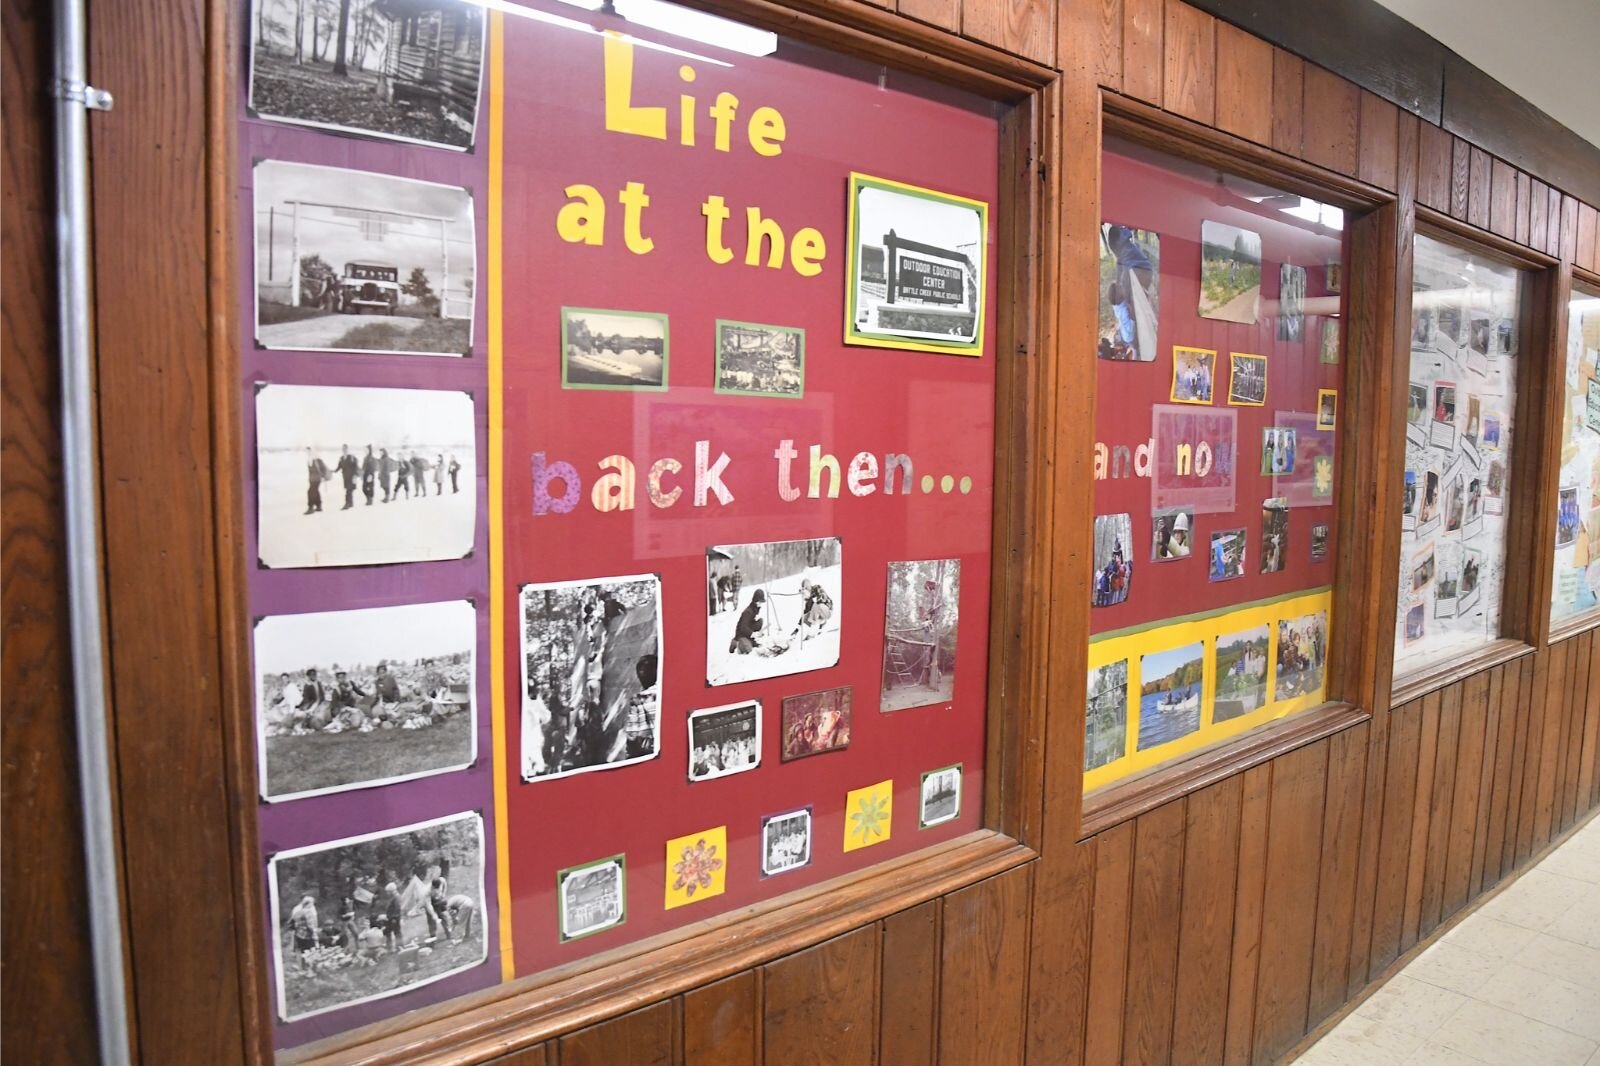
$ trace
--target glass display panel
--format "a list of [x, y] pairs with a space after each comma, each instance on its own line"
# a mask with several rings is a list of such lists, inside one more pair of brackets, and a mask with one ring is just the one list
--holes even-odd
[[1568, 305], [1567, 347], [1561, 387], [1562, 419], [1551, 615], [1551, 625], [1576, 624], [1600, 617], [1600, 290], [1574, 285]]
[[1406, 430], [1406, 461], [1394, 670], [1396, 680], [1473, 652], [1499, 638], [1505, 557], [1506, 513], [1515, 403], [1517, 358], [1523, 325], [1524, 271], [1420, 233], [1414, 244], [1413, 303]]
[[1282, 190], [1121, 141], [1108, 139], [1102, 158], [1100, 314], [1095, 365], [1096, 415], [1094, 552], [1084, 784], [1092, 790], [1324, 702], [1330, 624], [1337, 438], [1341, 417], [1345, 242], [1341, 210]]
[[278, 1048], [288, 1050], [758, 903], [965, 834], [982, 825], [994, 444], [1000, 111], [991, 101], [698, 12], [640, 0], [603, 12], [553, 0], [482, 7], [456, 0], [354, 0], [312, 26], [294, 0], [256, 0], [239, 119], [240, 334], [257, 724], [263, 921]]

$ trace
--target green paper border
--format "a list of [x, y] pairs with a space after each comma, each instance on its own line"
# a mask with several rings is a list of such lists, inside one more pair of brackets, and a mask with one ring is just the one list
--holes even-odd
[[[792, 400], [804, 399], [805, 393], [806, 367], [806, 328], [718, 318], [714, 323], [714, 346], [715, 350], [713, 392], [721, 395], [759, 397]], [[800, 365], [801, 387], [800, 392], [796, 394], [726, 388], [721, 385], [722, 362], [721, 331], [723, 326], [738, 326], [783, 332], [797, 335], [800, 340]]]

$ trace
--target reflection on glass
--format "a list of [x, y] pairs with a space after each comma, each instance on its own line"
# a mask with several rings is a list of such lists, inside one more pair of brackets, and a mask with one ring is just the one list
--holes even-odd
[[1592, 617], [1600, 606], [1600, 292], [1575, 287], [1569, 300], [1567, 347], [1561, 390], [1562, 431], [1557, 506], [1551, 617], [1552, 625]]

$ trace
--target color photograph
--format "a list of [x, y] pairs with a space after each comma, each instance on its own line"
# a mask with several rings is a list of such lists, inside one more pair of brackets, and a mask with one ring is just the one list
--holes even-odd
[[468, 150], [474, 143], [484, 55], [485, 8], [462, 0], [433, 0], [425, 5], [387, 0], [352, 0], [307, 4], [302, 0], [254, 0], [249, 101], [251, 112], [262, 118], [323, 129], [458, 150]]
[[1316, 424], [1317, 430], [1335, 430], [1337, 425], [1337, 406], [1338, 394], [1336, 390], [1320, 389], [1318, 393], [1318, 410]]
[[635, 391], [666, 391], [669, 351], [668, 318], [663, 314], [563, 307], [561, 320], [562, 384], [563, 388]]
[[625, 856], [619, 854], [593, 862], [559, 871], [557, 875], [557, 893], [559, 910], [560, 940], [565, 942], [587, 936], [616, 926], [624, 922], [626, 905]]
[[1247, 536], [1245, 528], [1215, 531], [1210, 536], [1210, 560], [1207, 579], [1213, 582], [1230, 580], [1244, 575]]
[[1228, 404], [1236, 406], [1264, 406], [1267, 389], [1267, 359], [1262, 356], [1237, 353], [1230, 353], [1230, 374]]
[[475, 302], [476, 235], [472, 194], [463, 188], [350, 169], [268, 160], [254, 165], [255, 343], [266, 349], [456, 356], [471, 354]]
[[1298, 342], [1303, 340], [1305, 319], [1304, 310], [1306, 295], [1307, 273], [1304, 267], [1288, 264], [1280, 264], [1280, 293], [1277, 320], [1277, 340], [1287, 342]]
[[755, 769], [761, 762], [762, 726], [760, 701], [750, 701], [693, 711], [688, 714], [689, 758], [688, 779], [692, 782], [707, 781]]
[[1175, 346], [1173, 350], [1174, 367], [1170, 398], [1173, 402], [1180, 403], [1208, 405], [1213, 403], [1214, 379], [1216, 352], [1211, 350]]
[[1199, 727], [1204, 678], [1205, 646], [1202, 641], [1186, 646], [1141, 657], [1141, 689], [1137, 749], [1141, 751], [1179, 739], [1195, 732]]
[[1263, 500], [1262, 513], [1262, 535], [1260, 559], [1260, 572], [1264, 574], [1282, 572], [1287, 560], [1289, 545], [1289, 506], [1287, 498], [1275, 497]]
[[283, 385], [258, 385], [256, 399], [258, 556], [263, 566], [275, 569], [365, 565], [462, 558], [473, 550], [477, 514], [474, 397], [464, 391]]
[[520, 755], [523, 781], [536, 781], [628, 765], [657, 757], [660, 749], [661, 686], [660, 681], [662, 627], [660, 580], [655, 574], [522, 585], [519, 595], [522, 683]]
[[808, 756], [845, 749], [850, 744], [852, 712], [852, 688], [848, 685], [825, 690], [784, 697], [781, 712], [782, 739], [781, 758], [784, 762]]
[[706, 550], [708, 587], [712, 591], [707, 622], [707, 684], [717, 686], [829, 668], [838, 663], [840, 651], [842, 552], [838, 537], [806, 540], [714, 546]]
[[715, 393], [776, 398], [802, 398], [804, 393], [805, 330], [793, 327], [774, 326], [719, 320], [716, 325], [716, 341], [717, 347]]
[[1203, 220], [1201, 232], [1201, 280], [1198, 314], [1203, 318], [1254, 325], [1259, 316], [1262, 261], [1261, 237], [1256, 233], [1219, 222]]
[[1110, 763], [1126, 754], [1128, 703], [1128, 679], [1129, 663], [1127, 659], [1120, 659], [1088, 671], [1085, 757], [1084, 770], [1088, 771]]
[[979, 201], [852, 172], [849, 193], [850, 260], [847, 275], [848, 314], [844, 342], [981, 356], [987, 270], [988, 204]]
[[1262, 429], [1261, 474], [1274, 476], [1294, 473], [1296, 464], [1297, 430], [1293, 428], [1272, 426]]
[[1092, 607], [1112, 606], [1126, 601], [1131, 588], [1131, 562], [1127, 555], [1132, 542], [1131, 515], [1124, 513], [1096, 516], [1094, 523], [1094, 556], [1095, 578], [1092, 594]]
[[889, 563], [883, 671], [880, 710], [886, 712], [949, 702], [953, 697], [957, 652], [960, 581], [960, 559]]
[[1115, 223], [1104, 223], [1100, 230], [1100, 303], [1097, 357], [1114, 361], [1153, 362], [1157, 353], [1157, 328], [1159, 313], [1159, 272], [1160, 234]]
[[920, 783], [919, 828], [927, 829], [959, 818], [961, 807], [962, 764], [957, 764], [922, 773]]
[[767, 877], [801, 868], [810, 863], [812, 847], [812, 809], [808, 807], [767, 817], [762, 820], [762, 842], [761, 875]]
[[1152, 560], [1157, 562], [1172, 561], [1189, 558], [1192, 553], [1192, 532], [1194, 524], [1194, 511], [1187, 508], [1163, 508], [1153, 514], [1153, 533]]
[[1327, 615], [1319, 612], [1291, 619], [1279, 620], [1278, 626], [1275, 699], [1284, 700], [1314, 692], [1322, 687], [1327, 643]]
[[265, 617], [254, 624], [254, 660], [257, 679], [258, 775], [263, 799], [272, 802], [397, 782], [469, 767], [476, 758], [475, 669], [477, 614], [470, 600]]
[[483, 824], [479, 814], [468, 813], [276, 853], [267, 863], [279, 1017], [288, 1022], [401, 993], [486, 962], [488, 941], [485, 925]]
[[1267, 680], [1270, 633], [1269, 626], [1263, 625], [1249, 630], [1219, 637], [1217, 641], [1216, 660], [1217, 677], [1213, 716], [1215, 722], [1227, 721], [1261, 709], [1267, 703]]
[[1340, 360], [1340, 319], [1330, 317], [1322, 320], [1319, 351], [1319, 362], [1323, 364], [1338, 364]]

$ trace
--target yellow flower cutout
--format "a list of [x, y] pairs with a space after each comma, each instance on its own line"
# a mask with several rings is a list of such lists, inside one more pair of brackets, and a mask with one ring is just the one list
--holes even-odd
[[893, 781], [887, 780], [863, 788], [850, 791], [847, 796], [843, 851], [848, 852], [886, 841], [890, 838], [892, 826]]

